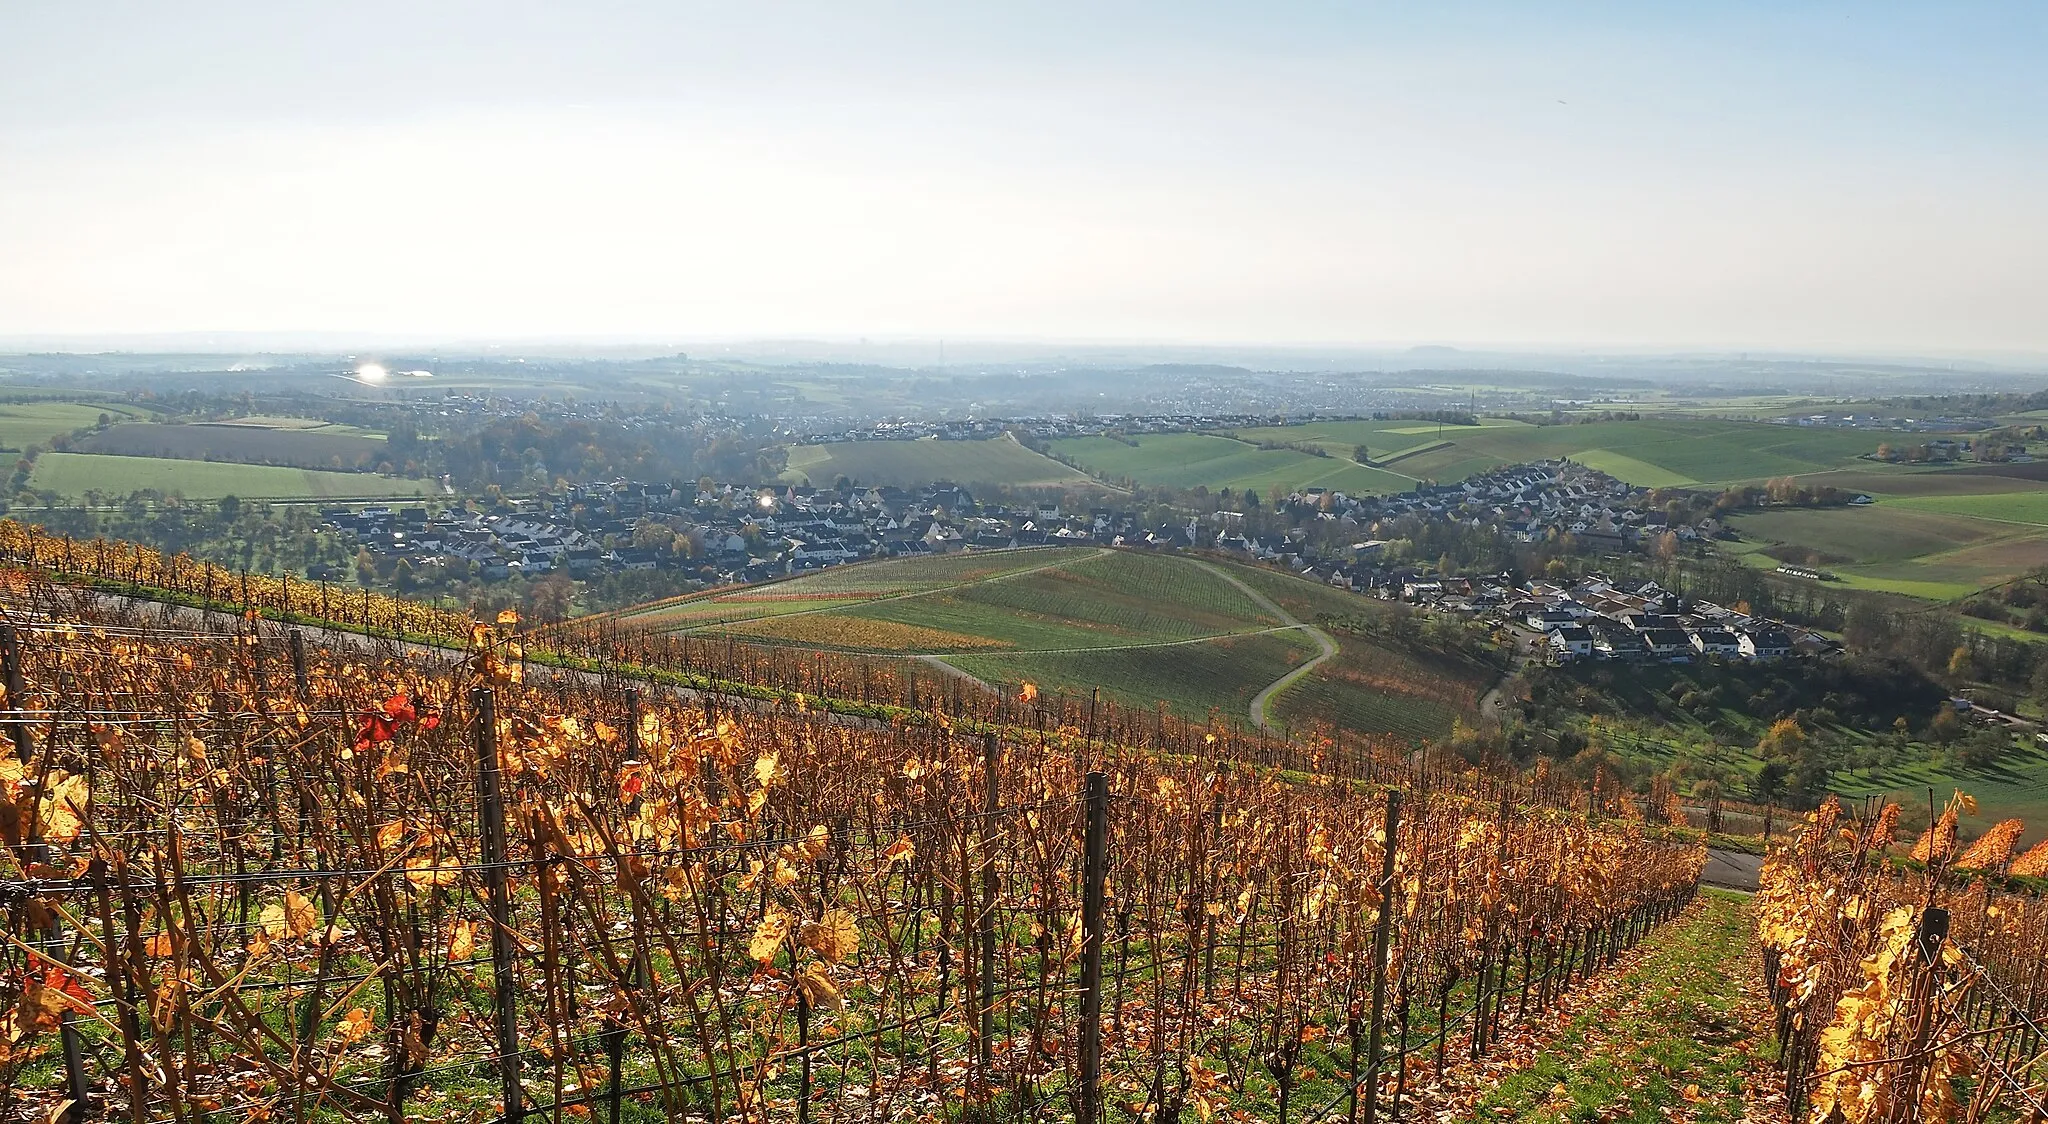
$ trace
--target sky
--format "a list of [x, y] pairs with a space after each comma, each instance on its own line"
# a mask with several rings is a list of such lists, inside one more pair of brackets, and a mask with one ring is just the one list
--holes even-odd
[[2048, 355], [2048, 4], [1934, 3], [1167, 3], [560, 3], [353, 0], [347, 4], [0, 0], [0, 337], [189, 332], [307, 332], [473, 339], [923, 338], [1792, 350]]

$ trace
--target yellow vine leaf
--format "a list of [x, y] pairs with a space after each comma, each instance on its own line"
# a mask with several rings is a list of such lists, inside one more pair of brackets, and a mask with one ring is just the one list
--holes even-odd
[[832, 909], [825, 912], [817, 921], [805, 922], [800, 929], [799, 940], [803, 946], [814, 951], [827, 963], [838, 964], [850, 959], [859, 949], [859, 935], [857, 923], [851, 912], [841, 909]]

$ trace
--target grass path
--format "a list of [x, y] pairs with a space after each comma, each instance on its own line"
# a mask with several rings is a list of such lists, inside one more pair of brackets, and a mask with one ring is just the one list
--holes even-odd
[[1291, 627], [1302, 629], [1320, 648], [1318, 654], [1296, 667], [1262, 690], [1252, 699], [1249, 708], [1250, 721], [1254, 728], [1268, 729], [1267, 711], [1270, 700], [1339, 652], [1337, 643], [1321, 628], [1300, 621], [1272, 599], [1223, 569], [1211, 563], [1198, 560], [1194, 563], [1235, 587], [1262, 609]]
[[1452, 1103], [1435, 1105], [1439, 1120], [1447, 1107], [1460, 1119], [1548, 1122], [1595, 1121], [1782, 1124], [1786, 1117], [1781, 1089], [1766, 1057], [1776, 1051], [1752, 940], [1753, 926], [1748, 896], [1709, 889], [1681, 917], [1661, 927], [1587, 991], [1567, 998], [1547, 1024], [1530, 1026], [1511, 1035], [1494, 1056], [1450, 1090]]

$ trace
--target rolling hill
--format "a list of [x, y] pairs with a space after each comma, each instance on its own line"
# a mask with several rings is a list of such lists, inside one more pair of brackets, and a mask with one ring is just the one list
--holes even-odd
[[[833, 569], [773, 584], [690, 596], [621, 611], [612, 617], [624, 627], [919, 660], [992, 684], [1037, 686], [1083, 694], [1096, 687], [1119, 702], [1146, 710], [1160, 703], [1183, 717], [1202, 718], [1214, 711], [1243, 722], [1255, 697], [1321, 652], [1316, 617], [1374, 612], [1379, 603], [1282, 574], [1179, 556], [1090, 548], [1049, 548], [882, 561]], [[1300, 727], [1322, 721], [1360, 731], [1436, 737], [1448, 731], [1453, 719], [1468, 712], [1489, 680], [1481, 670], [1386, 649], [1348, 635], [1337, 642], [1338, 654], [1274, 694], [1267, 714], [1275, 725]]]
[[1087, 475], [1021, 445], [1007, 434], [998, 438], [976, 441], [873, 441], [789, 446], [787, 467], [782, 477], [787, 483], [829, 486], [842, 476], [863, 485], [908, 487], [942, 480], [969, 486], [994, 484], [1022, 486], [1089, 484]]
[[[1844, 469], [1876, 446], [1868, 433], [1711, 419], [1669, 417], [1546, 426], [1490, 418], [1475, 426], [1441, 425], [1400, 419], [1326, 422], [1238, 431], [1234, 438], [1202, 434], [1141, 435], [1134, 446], [1103, 436], [1055, 441], [1054, 450], [1102, 477], [1163, 486], [1279, 490], [1321, 486], [1354, 492], [1399, 492], [1419, 481], [1452, 482], [1501, 466], [1565, 456], [1644, 487], [1711, 486]], [[1261, 443], [1314, 446], [1329, 454], [1324, 458], [1294, 449], [1260, 448]], [[1376, 468], [1356, 464], [1349, 458], [1362, 443]]]

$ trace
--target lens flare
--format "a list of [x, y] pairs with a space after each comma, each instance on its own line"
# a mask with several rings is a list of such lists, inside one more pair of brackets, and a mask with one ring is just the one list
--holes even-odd
[[380, 383], [390, 376], [388, 370], [381, 363], [369, 362], [359, 365], [355, 373], [358, 380], [367, 383]]

